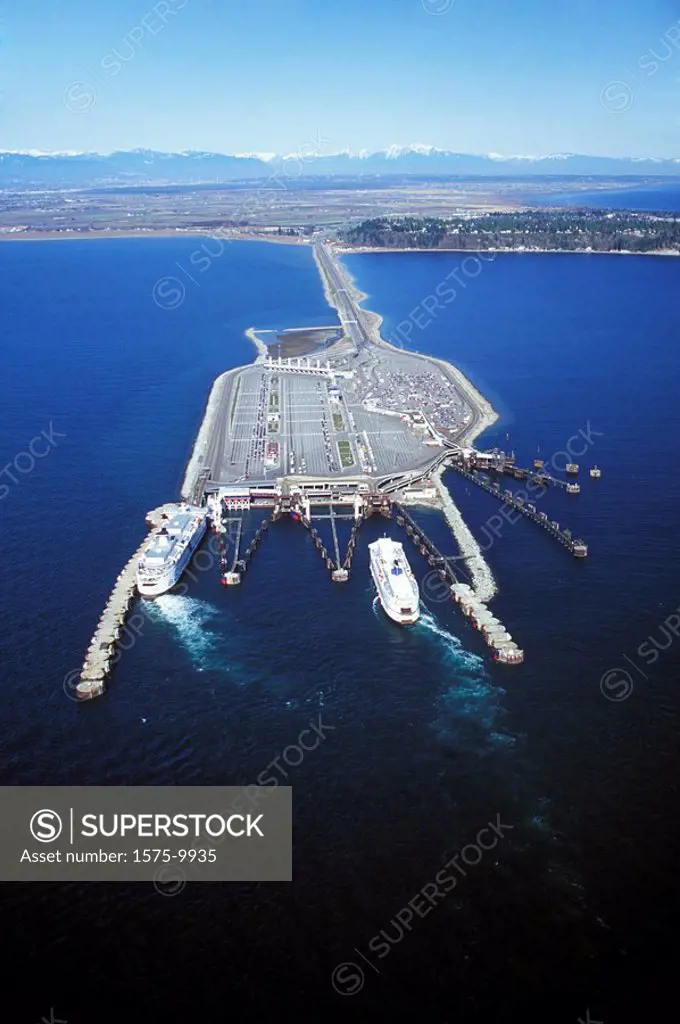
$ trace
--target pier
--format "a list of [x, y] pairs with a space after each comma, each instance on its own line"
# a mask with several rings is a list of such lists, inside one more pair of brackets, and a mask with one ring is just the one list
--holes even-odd
[[477, 469], [469, 470], [459, 463], [454, 461], [450, 467], [467, 479], [536, 523], [561, 544], [576, 558], [585, 558], [588, 553], [587, 544], [581, 539], [573, 537], [570, 530], [561, 528], [559, 522], [549, 519], [546, 513], [538, 511], [535, 505], [515, 496], [508, 488], [502, 492], [499, 481], [490, 482], [489, 478], [482, 474]]
[[[355, 549], [358, 531], [365, 517], [373, 513], [373, 504], [370, 498], [367, 500], [356, 494], [348, 498], [330, 495], [327, 499], [316, 495], [297, 495], [297, 501], [291, 507], [291, 514], [307, 528], [314, 543], [331, 576], [332, 582], [347, 582]], [[326, 520], [330, 522], [335, 559], [332, 558], [316, 528], [311, 526], [312, 521]], [[354, 520], [344, 559], [341, 558], [337, 524], [337, 520]], [[312, 512], [312, 506], [328, 507], [328, 513]], [[338, 507], [353, 507], [353, 511], [344, 513], [338, 511]], [[380, 497], [381, 511], [386, 507], [385, 499]]]
[[451, 590], [453, 599], [474, 627], [479, 630], [488, 646], [492, 649], [494, 660], [504, 664], [521, 664], [524, 659], [524, 653], [518, 646], [499, 619], [493, 615], [484, 602], [479, 600], [473, 589], [466, 584], [460, 583], [452, 586]]
[[137, 561], [152, 543], [163, 524], [171, 518], [178, 507], [174, 504], [168, 504], [160, 507], [147, 514], [146, 520], [152, 529], [118, 576], [115, 584], [96, 628], [87, 652], [76, 688], [77, 698], [88, 699], [104, 694], [106, 682], [116, 658], [116, 643], [125, 624], [126, 618], [137, 592], [136, 583]]
[[[573, 479], [567, 480], [554, 476], [547, 472], [544, 461], [540, 458], [534, 459], [533, 468], [516, 466], [514, 453], [509, 455], [498, 448], [484, 452], [473, 449], [459, 449], [456, 457], [462, 457], [464, 468], [471, 470], [475, 469], [508, 476], [518, 480], [526, 481], [530, 485], [541, 487], [547, 485], [562, 489], [569, 494], [580, 494], [580, 484]], [[579, 464], [569, 463], [565, 467], [566, 473], [572, 477], [579, 473]]]
[[[239, 584], [268, 528], [286, 513], [306, 528], [333, 582], [346, 582], [349, 578], [359, 530], [365, 520], [376, 514], [395, 519], [419, 552], [447, 585], [452, 595], [477, 628], [486, 623], [485, 637], [497, 660], [510, 663], [522, 661], [523, 654], [502, 625], [488, 610], [486, 603], [495, 594], [495, 581], [476, 547], [466, 547], [468, 531], [458, 511], [438, 479], [430, 490], [447, 519], [462, 552], [462, 556], [471, 577], [472, 586], [462, 583], [450, 563], [400, 501], [377, 490], [343, 492], [337, 484], [262, 488], [227, 488], [225, 493], [211, 493], [208, 498], [209, 517], [218, 536], [228, 532], [233, 542], [233, 552], [219, 539], [221, 581], [226, 587]], [[176, 513], [178, 506], [172, 502], [154, 510], [146, 516], [150, 531], [118, 576], [88, 648], [76, 689], [77, 697], [86, 699], [104, 694], [107, 679], [118, 658], [117, 644], [137, 593], [136, 580], [137, 563], [163, 526]], [[263, 519], [244, 551], [244, 515], [253, 509], [271, 510], [268, 518]], [[568, 531], [560, 531], [557, 522], [545, 526], [576, 554], [580, 541], [573, 541]], [[342, 520], [353, 520], [345, 554], [342, 558], [338, 523]], [[498, 493], [498, 488], [456, 465], [458, 471], [503, 500], [511, 500]], [[330, 551], [313, 522], [329, 522], [331, 535]], [[517, 506], [525, 513], [541, 518], [531, 507]]]
[[222, 585], [238, 585], [241, 581], [241, 575], [237, 568], [239, 561], [240, 545], [243, 526], [243, 517], [228, 517], [224, 519], [220, 517], [217, 533], [222, 534], [226, 530], [231, 534], [235, 528], [234, 546], [232, 562], [230, 569], [227, 550], [222, 543], [220, 547], [220, 561], [222, 573], [221, 579]]
[[243, 521], [239, 518], [226, 520], [231, 524], [236, 524], [236, 535], [234, 543], [234, 550], [231, 569], [229, 567], [226, 550], [221, 559], [221, 583], [226, 586], [238, 585], [246, 571], [254, 554], [258, 547], [262, 538], [266, 533], [273, 518], [273, 513], [269, 520], [263, 518], [251, 541], [240, 558], [240, 545], [242, 534]]
[[475, 628], [481, 631], [488, 646], [492, 649], [494, 660], [506, 664], [521, 664], [524, 659], [524, 653], [513, 639], [499, 619], [492, 614], [486, 603], [491, 597], [482, 600], [478, 591], [473, 586], [459, 581], [447, 558], [441, 554], [434, 544], [401, 504], [394, 502], [397, 524], [405, 528], [407, 534], [414, 542], [419, 551], [427, 560], [429, 565], [437, 569], [440, 579], [448, 583], [452, 599], [456, 602]]
[[487, 602], [493, 598], [497, 591], [497, 585], [490, 567], [486, 561], [479, 545], [463, 518], [459, 510], [453, 501], [449, 492], [442, 482], [440, 469], [434, 476], [435, 489], [438, 495], [441, 508], [461, 551], [466, 566], [469, 571], [473, 587], [478, 598], [483, 601]]
[[405, 529], [407, 536], [411, 539], [430, 566], [438, 569], [440, 578], [448, 581], [450, 586], [458, 582], [458, 578], [449, 565], [447, 558], [443, 556], [421, 527], [415, 521], [403, 505], [395, 500], [393, 507], [396, 514], [396, 524]]

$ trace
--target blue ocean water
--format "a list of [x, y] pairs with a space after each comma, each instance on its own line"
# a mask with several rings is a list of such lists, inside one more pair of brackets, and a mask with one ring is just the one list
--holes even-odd
[[534, 205], [590, 207], [598, 209], [627, 210], [649, 212], [680, 213], [680, 184], [672, 182], [660, 184], [651, 184], [640, 187], [623, 187], [615, 189], [593, 188], [589, 190], [551, 194], [540, 197], [527, 197], [527, 201]]
[[[484, 440], [515, 448], [521, 461], [563, 450], [571, 437], [591, 439], [580, 464], [603, 466], [602, 481], [583, 480], [579, 497], [548, 493], [543, 507], [590, 542], [590, 558], [579, 564], [525, 520], [503, 530], [487, 554], [500, 586], [494, 607], [527, 652], [522, 668], [495, 666], [466, 622], [435, 594], [416, 629], [399, 631], [375, 609], [365, 544], [396, 524], [374, 519], [363, 527], [349, 585], [333, 588], [304, 529], [284, 520], [268, 532], [240, 589], [222, 590], [216, 567], [197, 572], [185, 597], [171, 594], [150, 605], [102, 700], [77, 706], [62, 681], [78, 666], [115, 576], [143, 535], [145, 511], [175, 496], [212, 380], [223, 369], [252, 359], [244, 328], [328, 324], [329, 312], [309, 249], [250, 243], [230, 244], [202, 275], [193, 271], [196, 239], [136, 239], [2, 244], [0, 294], [4, 315], [1, 446], [4, 467], [45, 430], [56, 443], [0, 500], [0, 649], [3, 667], [3, 784], [237, 784], [253, 782], [312, 721], [326, 726], [326, 739], [298, 765], [283, 767], [294, 792], [295, 838], [293, 885], [190, 884], [174, 898], [162, 897], [150, 886], [3, 886], [7, 976], [30, 968], [36, 990], [16, 986], [23, 1017], [53, 1005], [67, 1020], [195, 1020], [233, 1008], [246, 1020], [343, 1018], [513, 1021], [539, 1009], [555, 1022], [606, 1009], [608, 1023], [630, 1005], [631, 961], [641, 984], [672, 949], [667, 936], [676, 889], [677, 650], [671, 645], [651, 667], [635, 651], [678, 604], [677, 479], [673, 466], [680, 415], [675, 397], [677, 265], [659, 258], [499, 255], [475, 277], [461, 271], [457, 298], [409, 336], [412, 347], [456, 361], [496, 404], [503, 417]], [[461, 261], [458, 254], [390, 254], [347, 258], [347, 265], [384, 319], [387, 338]], [[454, 892], [400, 935], [396, 914], [497, 814], [511, 827], [494, 851], [460, 877]], [[481, 542], [496, 506], [491, 498], [449, 473], [451, 490]], [[601, 693], [600, 676], [619, 664], [632, 673], [633, 692], [617, 703]], [[345, 960], [362, 967], [365, 985], [351, 999], [333, 989], [331, 972]], [[169, 275], [185, 282], [184, 302], [162, 309], [151, 298], [154, 282]], [[417, 513], [445, 554], [456, 550], [438, 515]], [[379, 960], [370, 941], [385, 930], [390, 953]], [[426, 566], [413, 553], [412, 564], [422, 583]]]

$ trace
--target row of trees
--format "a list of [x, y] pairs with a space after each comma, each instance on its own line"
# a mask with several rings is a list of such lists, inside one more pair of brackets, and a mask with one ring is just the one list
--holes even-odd
[[647, 252], [663, 249], [680, 251], [680, 221], [676, 217], [624, 212], [586, 211], [533, 211], [483, 214], [471, 217], [433, 218], [402, 217], [398, 218], [380, 217], [367, 220], [342, 232], [342, 239], [350, 245], [371, 247], [436, 249], [449, 248], [474, 250], [494, 248], [538, 248], [568, 250], [589, 248], [595, 251], [624, 250]]

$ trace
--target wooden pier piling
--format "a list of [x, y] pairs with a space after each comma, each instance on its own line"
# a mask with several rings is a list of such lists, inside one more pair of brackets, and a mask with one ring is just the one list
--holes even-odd
[[[475, 470], [469, 471], [458, 463], [452, 461], [451, 468], [504, 503], [513, 507], [519, 512], [535, 522], [560, 543], [569, 550], [574, 557], [583, 558], [587, 556], [588, 550], [587, 544], [581, 539], [574, 539], [569, 531], [561, 530], [558, 521], [549, 521], [547, 515], [543, 512], [538, 512], [534, 505], [514, 496], [511, 490], [500, 492], [496, 481], [492, 485], [486, 477]], [[566, 489], [568, 485], [560, 481], [561, 485]]]

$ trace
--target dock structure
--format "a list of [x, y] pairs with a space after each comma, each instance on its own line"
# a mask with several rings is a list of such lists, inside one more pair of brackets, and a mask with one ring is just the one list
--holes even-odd
[[241, 574], [237, 571], [237, 567], [239, 560], [240, 547], [243, 525], [243, 521], [242, 517], [229, 517], [221, 522], [223, 526], [228, 526], [231, 532], [235, 527], [234, 548], [232, 561], [230, 569], [226, 548], [221, 551], [221, 567], [222, 571], [221, 582], [224, 585], [238, 585], [241, 581]]
[[330, 509], [330, 518], [335, 554], [335, 563], [333, 569], [331, 569], [331, 577], [334, 582], [347, 582], [349, 575], [348, 568], [341, 564], [340, 550], [336, 524], [336, 516], [332, 503]]
[[159, 507], [147, 514], [146, 521], [152, 529], [125, 566], [118, 577], [96, 628], [87, 652], [80, 675], [80, 680], [75, 689], [78, 698], [87, 699], [99, 696], [104, 692], [106, 683], [116, 656], [116, 645], [137, 592], [136, 581], [137, 561], [153, 542], [158, 531], [167, 520], [171, 518], [178, 507], [174, 503]]
[[[365, 520], [377, 514], [394, 519], [448, 588], [453, 599], [484, 636], [497, 661], [510, 664], [520, 663], [525, 656], [487, 604], [495, 594], [495, 581], [472, 537], [437, 474], [446, 464], [467, 479], [538, 524], [576, 557], [585, 558], [589, 547], [533, 505], [478, 470], [474, 456], [486, 454], [460, 450], [442, 452], [431, 476], [419, 473], [405, 481], [390, 480], [392, 485], [407, 489], [402, 500], [380, 487], [366, 485], [363, 481], [298, 480], [284, 477], [266, 484], [243, 484], [221, 488], [202, 495], [207, 501], [209, 516], [219, 536], [228, 530], [235, 546], [231, 554], [220, 539], [220, 563], [223, 584], [239, 584], [266, 530], [285, 513], [306, 527], [334, 582], [346, 582], [349, 577], [359, 529]], [[117, 644], [137, 592], [136, 575], [138, 561], [167, 521], [177, 513], [178, 503], [169, 503], [150, 512], [145, 519], [151, 530], [120, 573], [91, 640], [76, 689], [77, 696], [85, 699], [101, 695], [118, 656]], [[454, 572], [451, 558], [445, 557], [405, 508], [411, 486], [411, 498], [421, 496], [425, 504], [432, 504], [443, 512], [462, 553]], [[509, 472], [517, 478], [556, 483], [547, 474], [516, 467], [511, 456], [501, 465], [501, 453], [490, 453], [482, 464], [488, 472]], [[232, 513], [265, 508], [270, 516], [262, 520], [247, 548], [242, 552], [244, 517]], [[354, 520], [344, 559], [341, 554], [338, 520]], [[329, 520], [332, 539], [330, 552], [312, 521]], [[421, 494], [413, 484], [424, 479], [428, 482]], [[466, 574], [460, 562], [468, 569], [471, 585], [458, 579]], [[569, 494], [578, 485], [559, 481]], [[329, 512], [317, 511], [318, 506], [326, 506]]]
[[[484, 452], [474, 449], [458, 450], [456, 461], [462, 460], [463, 467], [469, 471], [477, 470], [509, 476], [515, 479], [525, 481], [530, 485], [543, 486], [547, 485], [562, 489], [571, 494], [580, 493], [580, 485], [572, 481], [562, 479], [551, 474], [546, 470], [544, 461], [538, 458], [533, 461], [533, 468], [516, 465], [514, 454], [510, 455], [498, 449]], [[573, 475], [578, 472], [578, 464], [566, 464], [566, 473]]]
[[494, 660], [506, 664], [520, 664], [524, 659], [524, 653], [512, 638], [500, 620], [489, 610], [485, 601], [481, 599], [478, 591], [467, 583], [459, 582], [447, 559], [441, 554], [425, 532], [399, 503], [394, 502], [397, 524], [405, 528], [407, 534], [414, 542], [419, 551], [427, 560], [429, 565], [437, 569], [440, 579], [448, 583], [452, 598], [470, 620], [476, 629], [481, 631], [488, 646], [492, 649]]
[[511, 506], [523, 515], [535, 522], [551, 536], [566, 548], [574, 557], [583, 558], [588, 555], [588, 546], [582, 539], [574, 538], [570, 530], [561, 528], [559, 522], [549, 520], [546, 513], [538, 511], [535, 505], [513, 495], [512, 491], [508, 489], [501, 491], [500, 482], [496, 481], [491, 482], [489, 478], [475, 469], [469, 470], [458, 462], [451, 462], [451, 468], [507, 505]]
[[478, 468], [487, 468], [500, 474], [507, 475], [519, 480], [526, 480], [528, 483], [540, 486], [548, 485], [568, 490], [570, 484], [566, 481], [547, 473], [544, 469], [532, 470], [528, 468], [518, 466], [501, 464], [496, 466], [492, 465], [489, 467], [475, 467]]
[[524, 659], [524, 653], [518, 646], [501, 622], [476, 595], [473, 589], [468, 584], [458, 583], [451, 587], [452, 598], [459, 606], [466, 617], [470, 620], [474, 627], [480, 631], [488, 646], [492, 649], [494, 660], [504, 664], [521, 664]]
[[273, 512], [269, 519], [263, 519], [252, 538], [251, 542], [240, 557], [240, 543], [242, 526], [237, 527], [238, 532], [236, 541], [233, 561], [231, 571], [229, 568], [225, 553], [221, 563], [222, 572], [221, 581], [224, 586], [240, 584], [242, 577], [246, 572], [252, 558], [268, 528], [270, 523], [275, 521]]
[[472, 533], [442, 480], [442, 470], [438, 470], [433, 476], [433, 483], [438, 496], [442, 512], [449, 525], [460, 550], [465, 565], [470, 575], [472, 585], [477, 596], [481, 601], [488, 602], [494, 597], [497, 591], [497, 585], [490, 566], [486, 560], [479, 544]]
[[396, 516], [397, 525], [405, 529], [407, 536], [411, 539], [430, 566], [437, 569], [442, 580], [447, 580], [452, 585], [458, 583], [458, 578], [451, 568], [447, 559], [438, 549], [420, 526], [416, 522], [401, 503], [395, 501], [393, 505]]
[[[330, 573], [333, 582], [347, 582], [356, 544], [356, 537], [363, 520], [373, 512], [373, 505], [370, 498], [364, 499], [357, 495], [350, 499], [340, 497], [311, 500], [309, 496], [297, 496], [291, 503], [288, 510], [293, 518], [308, 529], [313, 542]], [[337, 520], [354, 520], [344, 560], [340, 557], [340, 544], [337, 529]], [[312, 527], [312, 521], [328, 520], [330, 524], [335, 558], [332, 558], [316, 527]], [[311, 510], [316, 504], [329, 509], [328, 513], [321, 513]], [[353, 511], [344, 513], [336, 510], [338, 506], [353, 506]], [[386, 505], [385, 499], [381, 497], [379, 509], [384, 512]]]

